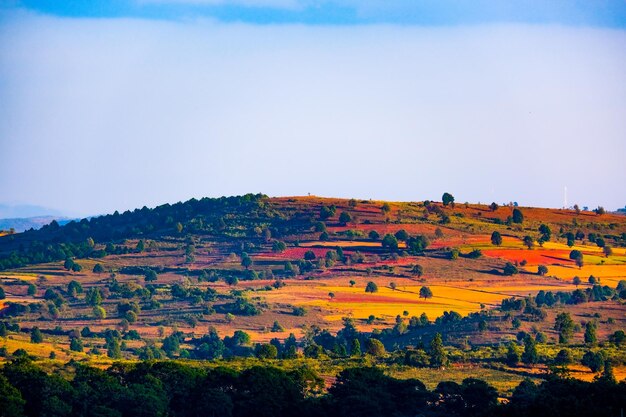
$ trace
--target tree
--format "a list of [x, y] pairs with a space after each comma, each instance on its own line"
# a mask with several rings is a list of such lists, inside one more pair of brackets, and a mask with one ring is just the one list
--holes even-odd
[[2, 300], [6, 299], [6, 295], [4, 290], [1, 286], [0, 289], [0, 300]]
[[613, 251], [611, 247], [605, 245], [603, 248], [603, 252], [604, 254], [607, 258], [613, 254]]
[[95, 273], [99, 274], [103, 272], [104, 272], [104, 268], [101, 263], [96, 263], [93, 268], [92, 272]]
[[365, 290], [365, 292], [372, 293], [374, 293], [378, 291], [378, 289], [377, 284], [371, 281], [367, 283]]
[[351, 356], [356, 357], [361, 356], [362, 354], [359, 340], [358, 339], [354, 339], [352, 342], [352, 344], [350, 352]]
[[562, 366], [571, 364], [573, 362], [573, 358], [570, 350], [568, 349], [561, 349], [557, 354], [554, 360], [555, 365], [559, 365]]
[[389, 286], [392, 290], [395, 290], [397, 288], [397, 284], [395, 282], [391, 282], [390, 281]]
[[433, 296], [433, 294], [430, 288], [426, 286], [422, 286], [419, 292], [419, 297], [422, 298], [426, 299], [434, 297]]
[[596, 332], [597, 328], [597, 325], [595, 321], [590, 321], [586, 323], [585, 327], [584, 340], [587, 345], [594, 345], [597, 341], [597, 336]]
[[143, 239], [140, 239], [137, 244], [136, 247], [136, 251], [140, 253], [144, 251], [145, 249], [145, 243]]
[[341, 224], [345, 226], [348, 223], [352, 221], [352, 217], [349, 213], [344, 211], [340, 214], [339, 219], [338, 219]]
[[443, 348], [443, 344], [442, 337], [440, 333], [436, 333], [430, 344], [430, 365], [438, 368], [447, 364], [447, 358], [445, 352]]
[[387, 215], [391, 210], [390, 206], [389, 204], [385, 202], [382, 206], [381, 209], [382, 213], [385, 215]]
[[536, 347], [536, 343], [533, 337], [527, 334], [524, 340], [524, 351], [521, 358], [525, 364], [534, 364], [538, 362], [538, 356]]
[[43, 340], [43, 335], [41, 331], [38, 327], [34, 326], [31, 330], [30, 339], [32, 343], [41, 343]]
[[581, 281], [580, 277], [576, 276], [574, 276], [572, 282], [577, 288], [581, 283]]
[[272, 245], [272, 251], [276, 253], [280, 253], [285, 251], [286, 249], [286, 245], [284, 242], [277, 240], [275, 240]]
[[307, 250], [304, 254], [304, 259], [310, 261], [315, 259], [316, 257], [315, 253], [311, 250]]
[[92, 311], [94, 316], [97, 320], [102, 320], [106, 318], [106, 311], [101, 306], [95, 305], [97, 306], [94, 306]]
[[444, 206], [452, 205], [453, 207], [455, 198], [451, 195], [452, 194], [445, 192], [442, 197], [442, 201]]
[[569, 255], [569, 259], [573, 260], [582, 259], [583, 257], [583, 255], [581, 251], [577, 250], [572, 250]]
[[350, 287], [353, 287], [356, 283], [356, 281], [352, 280], [349, 281]]
[[390, 234], [386, 234], [383, 239], [381, 244], [383, 248], [385, 248], [391, 251], [396, 251], [398, 248], [398, 241], [396, 237]]
[[541, 238], [539, 238], [545, 242], [549, 241], [551, 238], [551, 234], [552, 234], [551, 230], [549, 226], [544, 224], [541, 224], [538, 229], [540, 234], [541, 234]]
[[497, 211], [499, 207], [497, 203], [493, 202], [492, 202], [489, 207], [492, 212], [493, 210], [493, 212]]
[[379, 239], [380, 238], [380, 234], [377, 231], [373, 230], [371, 231], [370, 231], [368, 235], [370, 239], [375, 241]]
[[498, 231], [494, 231], [491, 236], [491, 243], [496, 246], [498, 246], [502, 245], [503, 240], [501, 235]]
[[328, 295], [331, 300], [334, 299], [335, 295], [334, 292], [329, 292]]
[[72, 272], [78, 272], [82, 271], [82, 267], [81, 265], [77, 263], [73, 263], [71, 267]]
[[523, 242], [525, 246], [527, 246], [528, 249], [532, 249], [534, 246], [534, 240], [530, 235], [529, 237], [528, 235], [523, 238]]
[[29, 284], [27, 290], [27, 295], [31, 296], [35, 295], [37, 291], [37, 287], [33, 284]]
[[70, 340], [70, 349], [71, 351], [82, 352], [83, 350], [83, 344], [80, 338], [75, 337], [71, 337]]
[[511, 276], [516, 274], [519, 272], [517, 267], [513, 264], [511, 262], [507, 262], [503, 270], [503, 274], [509, 276]]
[[417, 275], [418, 278], [421, 278], [423, 276], [424, 270], [422, 266], [418, 264], [417, 264], [412, 267], [411, 272], [416, 275]]
[[255, 350], [255, 356], [260, 359], [276, 359], [278, 355], [278, 351], [277, 347], [272, 344], [258, 344]]
[[386, 351], [384, 346], [382, 342], [380, 340], [373, 338], [371, 338], [367, 340], [366, 352], [367, 353], [373, 356], [378, 357], [385, 355]]
[[0, 415], [4, 417], [19, 417], [24, 416], [24, 408], [25, 402], [19, 390], [15, 387], [9, 381], [4, 375], [0, 374]]
[[604, 367], [605, 361], [604, 355], [600, 352], [587, 351], [582, 357], [581, 364], [590, 368], [591, 372], [595, 373], [600, 371]]
[[543, 276], [545, 276], [548, 272], [548, 268], [544, 265], [539, 265], [538, 268], [538, 275]]
[[409, 237], [408, 233], [403, 229], [399, 229], [394, 235], [398, 241], [406, 241]]
[[151, 282], [156, 281], [158, 277], [156, 271], [153, 271], [155, 270], [148, 268], [150, 269], [147, 269], [144, 275], [144, 278], [146, 282]]
[[567, 344], [573, 335], [575, 325], [569, 313], [565, 312], [561, 312], [556, 316], [554, 330], [559, 333], [559, 343]]
[[524, 223], [523, 222], [524, 218], [523, 214], [521, 210], [517, 208], [514, 208], [512, 214], [512, 222], [518, 224]]
[[241, 265], [247, 270], [253, 263], [252, 259], [246, 254], [245, 253], [242, 257]]

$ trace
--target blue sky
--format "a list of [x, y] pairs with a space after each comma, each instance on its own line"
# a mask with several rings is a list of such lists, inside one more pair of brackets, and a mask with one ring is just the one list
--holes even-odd
[[411, 201], [441, 198], [442, 192], [451, 192], [460, 201], [562, 207], [564, 186], [568, 188], [568, 204], [615, 209], [626, 205], [626, 53], [625, 2], [579, 1], [427, 1], [361, 1], [311, 2], [295, 0], [0, 1], [0, 203], [41, 205], [72, 215], [90, 215], [203, 197], [263, 192], [269, 195], [315, 195]]
[[510, 1], [492, 0], [338, 0], [331, 1], [293, 0], [63, 0], [4, 0], [9, 7], [21, 7], [43, 13], [67, 17], [103, 17], [114, 18], [127, 17], [157, 19], [181, 19], [203, 17], [212, 18], [225, 22], [242, 22], [256, 24], [288, 23], [345, 25], [364, 24], [449, 25], [497, 23], [520, 23], [576, 25], [621, 28], [626, 27], [626, 3], [622, 0], [514, 0]]

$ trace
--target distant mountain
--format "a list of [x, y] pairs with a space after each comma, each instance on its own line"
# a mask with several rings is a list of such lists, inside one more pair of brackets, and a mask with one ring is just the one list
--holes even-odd
[[20, 205], [0, 204], [0, 219], [22, 219], [36, 217], [54, 216], [60, 218], [64, 214], [57, 210], [35, 205], [26, 205], [22, 204]]
[[18, 218], [10, 218], [0, 219], [0, 230], [4, 230], [7, 231], [12, 229], [17, 233], [23, 232], [32, 228], [36, 230], [45, 225], [50, 224], [54, 219], [61, 225], [66, 224], [75, 219], [56, 216], [34, 216], [36, 217]]

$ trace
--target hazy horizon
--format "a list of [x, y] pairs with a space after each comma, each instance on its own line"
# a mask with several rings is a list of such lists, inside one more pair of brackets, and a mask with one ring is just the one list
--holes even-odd
[[517, 202], [523, 206], [562, 207], [566, 186], [568, 204], [617, 210], [626, 204], [626, 116], [626, 6], [610, 1], [619, 13], [611, 14], [578, 1], [562, 10], [537, 8], [523, 14], [493, 9], [491, 1], [483, 19], [478, 12], [466, 18], [447, 14], [424, 1], [415, 20], [400, 17], [411, 3], [395, 2], [393, 11], [380, 3], [328, 2], [353, 11], [327, 19], [307, 1], [130, 1], [127, 9], [72, 8], [41, 1], [14, 1], [0, 8], [0, 150], [0, 203], [47, 206], [70, 216], [89, 216], [198, 198], [262, 192], [271, 196], [307, 195], [399, 201], [440, 200], [443, 192], [451, 192], [459, 202]]

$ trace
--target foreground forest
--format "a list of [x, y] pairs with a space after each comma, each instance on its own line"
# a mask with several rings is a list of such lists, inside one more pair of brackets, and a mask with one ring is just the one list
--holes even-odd
[[[548, 396], [564, 402], [579, 390], [598, 392], [584, 401], [602, 401], [611, 413], [625, 395], [622, 381], [626, 376], [626, 216], [607, 213], [601, 208], [544, 209], [519, 206], [515, 203], [482, 205], [457, 202], [446, 192], [440, 202], [390, 202], [309, 197], [269, 198], [263, 194], [195, 200], [85, 219], [62, 226], [56, 223], [22, 233], [0, 233], [0, 330], [1, 390], [16, 408], [32, 415], [106, 415], [135, 415], [124, 409], [144, 395], [159, 410], [145, 415], [247, 415], [264, 407], [246, 400], [254, 386], [275, 377], [285, 398], [268, 399], [266, 416], [310, 412], [319, 415], [462, 415], [486, 413], [507, 415], [548, 414], [551, 408], [535, 409]], [[84, 400], [95, 384], [107, 384], [116, 403], [110, 406]], [[43, 398], [34, 398], [27, 388], [42, 384]], [[206, 386], [214, 399], [195, 395]], [[192, 407], [183, 412], [176, 409], [179, 401]], [[186, 381], [174, 383], [170, 371]], [[211, 410], [213, 402], [224, 405], [225, 409]], [[379, 390], [365, 395], [351, 391]], [[91, 404], [79, 412], [77, 404]], [[265, 398], [262, 391], [252, 397]]]

